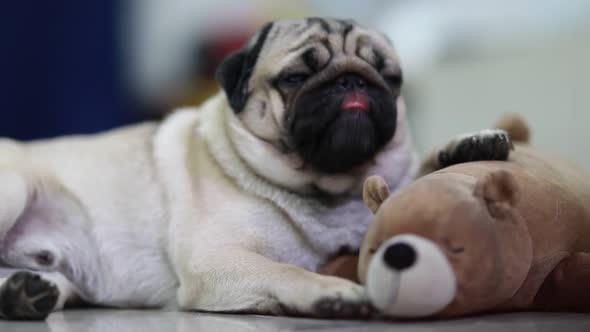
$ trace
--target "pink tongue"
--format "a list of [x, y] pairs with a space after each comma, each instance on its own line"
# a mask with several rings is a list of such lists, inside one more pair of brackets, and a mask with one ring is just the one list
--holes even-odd
[[368, 111], [369, 107], [369, 101], [367, 93], [362, 91], [356, 91], [347, 94], [342, 104], [341, 109], [344, 111]]

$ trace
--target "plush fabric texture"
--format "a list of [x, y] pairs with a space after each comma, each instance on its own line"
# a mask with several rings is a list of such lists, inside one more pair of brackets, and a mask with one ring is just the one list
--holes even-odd
[[[590, 175], [584, 170], [572, 163], [528, 145], [529, 131], [518, 118], [504, 118], [498, 126], [510, 132], [516, 145], [507, 162], [485, 161], [460, 164], [443, 169], [420, 178], [403, 190], [384, 198], [387, 188], [385, 183], [377, 178], [370, 178], [365, 185], [366, 204], [375, 212], [375, 218], [366, 235], [358, 261], [358, 279], [367, 282], [368, 266], [371, 260], [384, 258], [378, 257], [380, 245], [396, 236], [413, 234], [434, 242], [444, 254], [454, 272], [457, 285], [454, 299], [432, 317], [452, 317], [484, 312], [534, 310], [590, 312]], [[340, 257], [324, 269], [327, 273], [344, 276], [357, 265], [356, 257]], [[399, 288], [403, 291], [403, 271], [394, 271], [401, 281]], [[383, 286], [367, 284], [369, 288]]]

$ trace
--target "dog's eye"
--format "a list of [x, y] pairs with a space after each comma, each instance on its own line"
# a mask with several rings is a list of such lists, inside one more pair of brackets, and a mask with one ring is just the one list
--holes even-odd
[[295, 73], [291, 74], [288, 74], [282, 77], [280, 81], [285, 84], [287, 85], [294, 86], [299, 85], [305, 82], [309, 77], [309, 75], [304, 73]]
[[402, 85], [403, 81], [402, 75], [400, 74], [396, 74], [394, 75], [385, 75], [384, 78], [387, 83], [391, 86], [397, 88], [398, 88]]

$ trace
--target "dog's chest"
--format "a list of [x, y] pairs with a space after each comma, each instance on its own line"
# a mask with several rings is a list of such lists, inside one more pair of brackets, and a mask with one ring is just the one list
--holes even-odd
[[283, 221], [290, 226], [290, 231], [279, 236], [272, 235], [267, 239], [271, 244], [268, 249], [271, 249], [270, 256], [279, 261], [297, 265], [315, 271], [338, 253], [347, 252], [358, 252], [372, 215], [361, 199], [347, 201], [339, 205], [330, 207], [319, 205], [305, 209], [283, 209]]

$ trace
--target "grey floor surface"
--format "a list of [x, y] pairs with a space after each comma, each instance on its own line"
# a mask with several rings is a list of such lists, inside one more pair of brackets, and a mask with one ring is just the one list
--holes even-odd
[[7, 332], [148, 332], [163, 332], [238, 331], [362, 331], [457, 332], [469, 331], [484, 332], [506, 331], [511, 332], [529, 332], [538, 331], [565, 332], [590, 331], [590, 315], [574, 314], [526, 313], [495, 315], [444, 321], [418, 322], [380, 322], [334, 321], [257, 316], [167, 312], [154, 311], [79, 310], [53, 314], [44, 322], [10, 322], [0, 321], [0, 332]]

